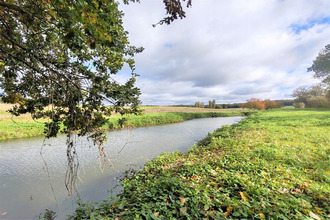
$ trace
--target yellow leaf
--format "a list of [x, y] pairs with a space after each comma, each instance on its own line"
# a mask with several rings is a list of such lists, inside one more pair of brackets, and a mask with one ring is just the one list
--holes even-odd
[[303, 185], [299, 188], [301, 189], [305, 189], [309, 187], [307, 185]]
[[155, 213], [154, 214], [155, 217], [159, 217], [159, 212], [157, 212]]
[[324, 213], [322, 211], [318, 209], [314, 209], [314, 213], [315, 212], [319, 214], [320, 214]]
[[229, 214], [233, 209], [233, 207], [229, 206], [226, 208], [226, 210]]
[[183, 197], [179, 197], [181, 206], [185, 206], [184, 205], [186, 201], [187, 200]]
[[246, 192], [240, 192], [240, 193], [242, 200], [246, 202], [249, 201], [248, 196]]
[[265, 215], [262, 213], [259, 214], [261, 219], [265, 219]]
[[89, 38], [87, 38], [86, 43], [89, 47], [91, 43], [91, 39]]

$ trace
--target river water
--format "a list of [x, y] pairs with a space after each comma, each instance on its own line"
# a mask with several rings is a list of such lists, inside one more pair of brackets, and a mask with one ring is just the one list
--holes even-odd
[[63, 134], [57, 138], [45, 140], [40, 137], [4, 141], [0, 141], [0, 219], [36, 219], [46, 208], [56, 211], [58, 219], [63, 219], [74, 210], [78, 197], [83, 201], [91, 200], [98, 201], [106, 199], [111, 195], [115, 195], [116, 191], [120, 190], [120, 186], [115, 188], [118, 183], [118, 179], [123, 176], [123, 172], [129, 168], [138, 169], [148, 160], [152, 159], [164, 152], [178, 151], [185, 152], [197, 141], [204, 137], [215, 129], [225, 125], [230, 125], [239, 121], [244, 117], [224, 117], [222, 118], [210, 118], [196, 119], [179, 123], [153, 127], [146, 127], [129, 130], [120, 130], [108, 132], [108, 140], [105, 145], [106, 151], [113, 165], [100, 166], [98, 162], [98, 150], [85, 138], [75, 137], [80, 166], [79, 178], [77, 187], [78, 195], [67, 196], [64, 184], [64, 178], [66, 170], [66, 138]]

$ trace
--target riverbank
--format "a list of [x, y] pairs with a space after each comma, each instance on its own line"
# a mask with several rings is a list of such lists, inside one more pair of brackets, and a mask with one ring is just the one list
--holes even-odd
[[330, 217], [330, 155], [330, 111], [314, 109], [279, 109], [281, 110], [264, 111], [250, 116], [235, 126], [227, 126], [217, 130], [201, 141], [199, 147], [194, 147], [187, 153], [166, 153], [145, 164], [143, 170], [129, 172], [122, 182], [123, 189], [119, 194], [117, 199], [106, 201], [100, 204], [95, 203], [85, 204], [78, 208], [72, 218], [77, 219], [87, 218], [124, 219], [130, 218], [139, 219], [200, 219], [204, 218], [215, 219], [325, 219]]
[[[206, 110], [201, 108], [191, 108], [169, 107], [146, 107], [142, 108], [146, 113], [138, 116], [134, 115], [127, 115], [122, 117], [118, 115], [114, 115], [110, 117], [108, 122], [103, 127], [104, 130], [112, 130], [126, 128], [133, 128], [147, 126], [152, 126], [173, 123], [197, 118], [214, 117], [219, 117], [242, 116], [248, 115], [251, 111], [233, 110], [228, 109], [224, 110], [210, 111], [211, 109]], [[29, 114], [17, 117], [13, 117], [4, 109], [10, 107], [8, 104], [0, 109], [0, 140], [20, 138], [39, 136], [44, 135], [44, 124], [47, 120], [46, 119], [40, 120], [33, 120]]]

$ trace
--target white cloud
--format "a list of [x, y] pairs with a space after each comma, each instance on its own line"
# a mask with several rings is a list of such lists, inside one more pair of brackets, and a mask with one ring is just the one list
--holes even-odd
[[297, 87], [315, 82], [306, 70], [321, 49], [330, 41], [330, 24], [321, 20], [330, 16], [328, 0], [281, 0], [253, 0], [249, 1], [241, 0], [194, 0], [192, 8], [186, 9], [187, 18], [176, 21], [169, 26], [165, 25], [154, 28], [151, 26], [165, 16], [162, 1], [144, 0], [140, 3], [122, 7], [126, 15], [124, 19], [124, 25], [129, 32], [130, 41], [135, 45], [145, 47], [145, 52], [136, 56], [136, 63], [137, 71], [140, 75], [137, 85], [141, 88], [142, 94], [141, 99], [144, 104], [157, 104], [161, 105], [176, 104], [192, 104], [196, 101], [205, 101], [215, 98], [217, 103], [228, 102], [241, 102], [253, 97], [278, 99], [289, 98], [292, 90]]

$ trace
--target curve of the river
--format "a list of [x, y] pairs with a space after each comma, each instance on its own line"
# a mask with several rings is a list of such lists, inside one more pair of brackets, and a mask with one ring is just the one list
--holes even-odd
[[[58, 219], [62, 219], [74, 210], [78, 196], [67, 196], [64, 185], [64, 177], [66, 169], [66, 156], [65, 136], [46, 140], [43, 146], [44, 139], [40, 137], [5, 141], [0, 141], [0, 219], [35, 219], [47, 208], [57, 212]], [[174, 124], [152, 127], [146, 127], [129, 130], [121, 130], [108, 132], [108, 140], [105, 146], [108, 155], [115, 168], [108, 166], [100, 168], [97, 162], [98, 150], [85, 138], [75, 138], [81, 168], [79, 176], [78, 190], [80, 198], [84, 201], [90, 200], [97, 201], [106, 199], [112, 194], [108, 192], [118, 183], [118, 177], [122, 176], [123, 172], [130, 168], [139, 168], [147, 161], [164, 152], [178, 151], [186, 152], [189, 147], [215, 129], [225, 125], [230, 125], [239, 121], [244, 117], [224, 117], [222, 118], [209, 118], [197, 119]], [[113, 193], [120, 188], [116, 187]]]

